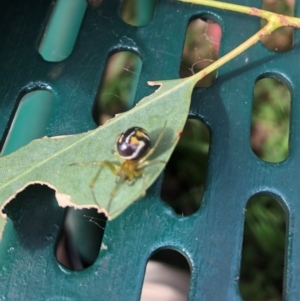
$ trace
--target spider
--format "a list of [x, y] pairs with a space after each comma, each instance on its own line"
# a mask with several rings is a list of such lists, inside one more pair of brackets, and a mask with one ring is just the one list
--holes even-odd
[[148, 132], [144, 129], [140, 127], [132, 127], [120, 134], [118, 136], [115, 142], [116, 151], [111, 151], [119, 159], [119, 164], [114, 164], [116, 163], [107, 160], [103, 161], [87, 163], [75, 163], [70, 165], [98, 165], [99, 169], [90, 183], [90, 187], [93, 198], [96, 204], [98, 204], [94, 190], [95, 185], [103, 167], [107, 167], [116, 177], [116, 184], [110, 194], [110, 198], [108, 203], [107, 212], [110, 210], [111, 203], [117, 192], [121, 184], [125, 182], [130, 185], [134, 183], [136, 179], [142, 177], [143, 179], [143, 190], [140, 196], [144, 196], [146, 192], [144, 180], [145, 178], [145, 172], [144, 168], [150, 165], [161, 163], [166, 163], [166, 162], [159, 160], [148, 161], [147, 159], [151, 156], [156, 149], [162, 138], [166, 127], [166, 121], [154, 145], [151, 148], [151, 141]]

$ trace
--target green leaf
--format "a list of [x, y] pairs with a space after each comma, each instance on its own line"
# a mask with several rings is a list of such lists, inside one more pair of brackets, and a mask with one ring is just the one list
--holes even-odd
[[[0, 199], [1, 209], [21, 191], [29, 185], [35, 183], [45, 184], [55, 190], [58, 203], [61, 207], [71, 206], [77, 208], [97, 208], [99, 212], [107, 213], [109, 219], [113, 219], [121, 213], [134, 201], [141, 197], [144, 188], [148, 188], [155, 180], [163, 169], [165, 164], [161, 163], [151, 165], [145, 168], [146, 175], [144, 180], [140, 178], [136, 179], [133, 185], [122, 184], [119, 188], [111, 203], [109, 213], [107, 211], [110, 195], [115, 186], [116, 177], [108, 168], [103, 168], [94, 188], [97, 204], [94, 200], [89, 186], [99, 167], [95, 165], [80, 166], [71, 164], [95, 162], [107, 160], [116, 162], [116, 158], [111, 151], [115, 145], [115, 140], [118, 134], [133, 126], [141, 126], [149, 132], [153, 144], [167, 121], [167, 125], [163, 137], [156, 150], [148, 160], [160, 160], [167, 162], [178, 141], [188, 115], [192, 90], [196, 79], [190, 78], [157, 82], [149, 82], [150, 85], [162, 85], [157, 91], [139, 102], [133, 109], [118, 115], [102, 126], [86, 133], [62, 137], [44, 138], [33, 141], [26, 146], [15, 152], [0, 159]], [[3, 230], [7, 216], [1, 210], [0, 229], [0, 236]]]

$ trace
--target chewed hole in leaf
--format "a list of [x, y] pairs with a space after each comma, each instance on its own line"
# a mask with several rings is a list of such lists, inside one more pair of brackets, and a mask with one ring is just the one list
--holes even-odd
[[128, 110], [133, 106], [134, 100], [142, 66], [142, 59], [136, 54], [129, 51], [122, 51], [111, 54], [107, 61], [105, 68], [94, 103], [93, 112], [92, 112], [94, 120], [97, 125], [101, 125], [116, 115], [116, 114], [124, 112]]
[[194, 119], [188, 119], [185, 126], [178, 144], [175, 149], [168, 163], [167, 162], [161, 193], [161, 198], [173, 208], [175, 212], [181, 215], [189, 215], [198, 210], [201, 205], [207, 169], [209, 152], [210, 134], [206, 126], [201, 121]]
[[63, 208], [59, 207], [56, 200], [54, 191], [45, 185], [34, 184], [36, 185], [31, 185], [17, 195], [15, 199], [11, 200], [5, 207], [3, 211], [12, 221], [20, 243], [27, 249], [40, 249], [48, 245], [53, 243], [57, 234], [59, 226], [63, 216]]
[[[220, 25], [209, 18], [200, 17], [198, 18], [192, 19], [187, 28], [185, 41], [181, 61], [179, 72], [180, 77], [183, 78], [190, 76], [204, 69], [218, 59], [220, 44], [222, 33]], [[199, 81], [196, 85], [196, 87], [210, 87], [216, 79], [217, 71], [214, 71]]]

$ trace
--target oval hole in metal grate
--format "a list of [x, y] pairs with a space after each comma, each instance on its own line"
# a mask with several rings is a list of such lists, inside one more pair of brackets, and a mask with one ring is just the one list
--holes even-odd
[[39, 46], [38, 51], [44, 60], [52, 62], [58, 62], [67, 58], [71, 53], [77, 38], [87, 5], [87, 0], [57, 0], [52, 10], [50, 17], [47, 21]]
[[[219, 58], [219, 51], [222, 32], [220, 25], [208, 17], [204, 16], [196, 17], [192, 18], [187, 28], [183, 51], [182, 52], [181, 62], [179, 72], [180, 77], [183, 78], [190, 76], [202, 70], [211, 64]], [[196, 85], [196, 87], [209, 87], [216, 81], [217, 71], [214, 71], [201, 80]]]
[[289, 156], [289, 139], [291, 100], [291, 93], [284, 83], [274, 78], [262, 78], [257, 81], [254, 88], [254, 95], [252, 108], [251, 129], [250, 143], [253, 151], [259, 158], [265, 161], [274, 163], [283, 161]]
[[185, 301], [188, 299], [188, 295], [190, 283], [191, 271], [189, 263], [183, 254], [173, 249], [164, 248], [155, 252], [150, 258], [147, 264], [140, 301], [159, 301], [164, 300], [181, 301]]
[[104, 124], [109, 119], [113, 117], [117, 114], [129, 110], [133, 105], [134, 100], [142, 66], [142, 61], [137, 54], [129, 51], [120, 51], [111, 54], [108, 59], [106, 65], [95, 100], [92, 114], [97, 125]]
[[120, 15], [122, 20], [126, 23], [133, 26], [140, 27], [140, 26], [144, 26], [150, 23], [153, 18], [155, 12], [157, 1], [158, 0], [124, 0], [121, 7]]
[[11, 122], [1, 153], [2, 156], [10, 154], [35, 139], [43, 137], [46, 135], [46, 130], [51, 117], [54, 106], [54, 95], [50, 90], [44, 89], [39, 89], [40, 84], [36, 87], [32, 87], [29, 92], [23, 91], [19, 94], [20, 101]]
[[207, 169], [209, 152], [210, 138], [210, 134], [208, 129], [201, 121], [194, 119], [188, 119], [185, 126], [180, 139], [169, 161], [166, 166], [161, 192], [161, 199], [171, 206], [177, 214], [184, 215], [189, 215], [197, 211], [201, 205]]
[[282, 300], [283, 288], [284, 267], [285, 253], [286, 229], [286, 215], [280, 203], [269, 193], [256, 195], [249, 200], [246, 208], [245, 217], [244, 232], [242, 254], [240, 278], [239, 285], [240, 291], [244, 301], [257, 300]]

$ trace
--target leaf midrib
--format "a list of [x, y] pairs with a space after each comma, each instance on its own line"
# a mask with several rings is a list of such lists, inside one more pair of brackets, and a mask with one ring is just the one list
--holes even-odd
[[[77, 140], [73, 143], [59, 151], [55, 153], [51, 156], [45, 159], [12, 179], [1, 186], [0, 185], [0, 190], [1, 190], [8, 186], [12, 183], [23, 177], [27, 174], [28, 174], [33, 170], [38, 168], [44, 164], [65, 152], [71, 148], [82, 142], [92, 136], [98, 133], [98, 131], [102, 126], [95, 130], [90, 132], [90, 134], [86, 134], [82, 139], [78, 140]], [[179, 89], [185, 84], [190, 81], [190, 82], [194, 82], [193, 81], [190, 76], [189, 78], [182, 79], [180, 82], [170, 89], [168, 89], [164, 92], [158, 95], [149, 101], [142, 103], [143, 101], [141, 100], [140, 106], [146, 106], [152, 102], [153, 101], [164, 97], [164, 96], [169, 94]], [[120, 119], [115, 117], [109, 121], [109, 123], [113, 123]], [[158, 81], [153, 81], [154, 85], [162, 85], [163, 87], [163, 83]], [[123, 114], [129, 113], [130, 111], [125, 112], [117, 116], [119, 117]], [[147, 96], [150, 97], [151, 95]]]

